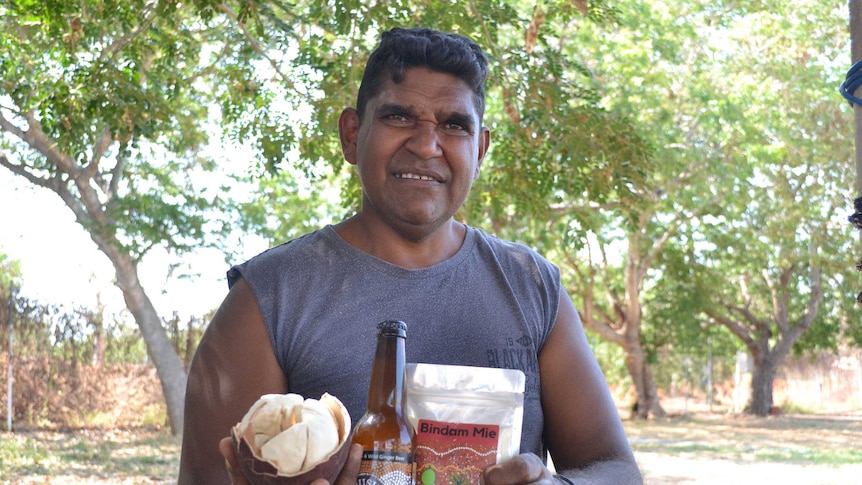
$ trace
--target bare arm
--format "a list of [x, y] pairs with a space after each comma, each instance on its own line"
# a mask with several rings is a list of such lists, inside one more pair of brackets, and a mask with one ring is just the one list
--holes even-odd
[[179, 484], [231, 484], [225, 465], [225, 459], [219, 449], [219, 441], [230, 434], [231, 427], [237, 423], [253, 403], [263, 394], [289, 392], [286, 379], [276, 359], [255, 298], [245, 280], [241, 278], [232, 288], [208, 327], [199, 345], [189, 371], [185, 405], [185, 416], [179, 478]]
[[583, 483], [631, 484], [643, 482], [641, 476], [604, 377], [589, 346], [578, 314], [567, 293], [562, 289], [556, 325], [539, 355], [543, 408], [545, 419], [545, 440], [557, 470], [568, 477], [588, 479]]
[[[604, 377], [590, 349], [578, 314], [566, 292], [562, 288], [559, 309], [555, 325], [539, 356], [539, 367], [544, 418], [544, 439], [558, 473], [568, 477], [575, 484], [605, 484], [618, 485], [643, 484], [641, 476]], [[536, 455], [526, 454], [489, 468], [485, 474], [485, 485], [546, 484], [559, 484], [564, 482], [554, 477]]]

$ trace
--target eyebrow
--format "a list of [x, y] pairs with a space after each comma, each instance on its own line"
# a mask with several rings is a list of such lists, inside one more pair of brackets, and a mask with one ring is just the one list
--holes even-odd
[[[397, 103], [384, 103], [377, 107], [374, 112], [376, 116], [383, 116], [391, 114], [397, 114], [415, 117], [419, 116], [414, 107], [406, 105], [402, 105]], [[438, 112], [434, 115], [439, 119], [441, 123], [452, 123], [461, 125], [467, 128], [472, 128], [476, 123], [469, 114], [457, 111], [450, 112]]]
[[375, 115], [401, 114], [416, 117], [416, 112], [414, 108], [410, 106], [407, 106], [395, 103], [385, 103], [378, 106], [375, 110]]

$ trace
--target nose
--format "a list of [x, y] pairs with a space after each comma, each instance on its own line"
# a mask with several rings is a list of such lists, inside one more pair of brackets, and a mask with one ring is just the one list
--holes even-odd
[[405, 145], [405, 147], [421, 159], [424, 160], [442, 156], [442, 150], [439, 143], [438, 123], [427, 120], [418, 120], [414, 126], [410, 137]]

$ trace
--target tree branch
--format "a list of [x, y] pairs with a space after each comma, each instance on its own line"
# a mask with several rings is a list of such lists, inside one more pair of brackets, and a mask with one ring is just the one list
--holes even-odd
[[126, 164], [124, 153], [125, 144], [121, 144], [117, 152], [116, 163], [111, 173], [111, 177], [107, 192], [107, 199], [106, 203], [109, 202], [115, 198], [117, 194], [120, 180], [122, 179], [124, 168]]
[[755, 348], [755, 341], [749, 333], [745, 326], [736, 321], [726, 317], [708, 309], [706, 312], [708, 316], [730, 330], [735, 335], [741, 339], [748, 348]]
[[112, 133], [109, 126], [106, 124], [99, 139], [95, 144], [93, 148], [93, 152], [89, 163], [83, 171], [84, 176], [88, 178], [96, 178], [98, 171], [100, 161], [109, 147], [113, 140]]
[[15, 130], [8, 130], [4, 118], [0, 114], [0, 122], [3, 128], [23, 141], [40, 153], [51, 163], [60, 170], [72, 175], [76, 174], [79, 169], [74, 160], [57, 150], [58, 143], [50, 139], [44, 132], [40, 122], [35, 117], [32, 111], [23, 114], [24, 119], [28, 122], [28, 131], [22, 131], [16, 127], [12, 126]]
[[652, 245], [648, 253], [642, 258], [638, 267], [637, 275], [638, 287], [640, 288], [642, 283], [645, 278], [648, 271], [651, 266], [652, 262], [667, 242], [678, 230], [683, 224], [695, 218], [701, 213], [702, 209], [689, 212], [689, 213], [682, 217], [677, 218]]
[[817, 315], [819, 305], [823, 298], [822, 281], [822, 268], [818, 266], [812, 266], [811, 271], [811, 276], [809, 282], [811, 290], [807, 307], [802, 316], [796, 323], [796, 327], [806, 329], [810, 327]]
[[36, 176], [27, 170], [25, 166], [12, 163], [3, 152], [0, 152], [0, 165], [6, 168], [15, 174], [24, 177], [31, 183], [37, 186], [43, 187], [51, 190], [56, 191], [54, 179], [48, 178], [42, 178]]
[[[569, 253], [565, 255], [566, 258], [571, 266], [580, 277], [584, 287], [578, 293], [584, 295], [584, 304], [581, 310], [582, 316], [582, 321], [586, 327], [598, 333], [607, 340], [622, 345], [623, 343], [623, 335], [617, 332], [608, 322], [613, 322], [614, 318], [606, 312], [602, 308], [595, 305], [594, 296], [594, 291], [593, 268], [592, 264], [588, 264], [590, 274], [589, 278], [579, 267]], [[572, 289], [568, 290], [570, 294], [577, 294]]]
[[809, 329], [818, 313], [818, 309], [823, 297], [822, 280], [822, 267], [815, 262], [815, 258], [819, 250], [819, 242], [812, 242], [809, 248], [810, 256], [810, 269], [811, 273], [809, 280], [810, 291], [808, 304], [806, 309], [797, 321], [794, 326], [803, 331]]
[[238, 15], [229, 7], [223, 3], [219, 3], [218, 8], [230, 18], [235, 21], [242, 31], [244, 36], [248, 41], [253, 50], [259, 54], [263, 58], [267, 60], [283, 83], [291, 89], [296, 91], [296, 89], [291, 77], [282, 72], [277, 62], [265, 53], [259, 42], [253, 37], [244, 23], [240, 21]]
[[589, 205], [572, 204], [565, 202], [551, 204], [548, 206], [551, 211], [556, 212], [565, 212], [570, 210], [574, 210], [583, 212], [613, 210], [619, 208], [622, 204], [618, 202], [610, 202], [603, 204], [595, 204]]
[[[606, 294], [610, 307], [614, 309], [615, 314], [622, 323], [619, 327], [622, 328], [628, 320], [626, 312], [618, 294], [611, 290], [610, 285], [611, 277], [608, 271], [609, 267], [606, 250], [604, 244], [600, 241], [598, 241], [600, 253], [602, 258], [602, 268], [604, 272], [604, 278], [606, 282]], [[617, 320], [609, 313], [606, 317], [607, 321], [611, 322]]]
[[114, 40], [107, 48], [103, 50], [95, 63], [98, 67], [90, 77], [95, 78], [101, 71], [103, 67], [112, 63], [115, 56], [138, 36], [152, 25], [157, 16], [155, 10], [156, 2], [148, 2], [142, 13], [142, 21], [138, 28], [128, 34]]

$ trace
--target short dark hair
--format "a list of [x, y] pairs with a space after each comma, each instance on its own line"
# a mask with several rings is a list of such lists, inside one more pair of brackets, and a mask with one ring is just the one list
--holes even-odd
[[426, 67], [432, 70], [451, 74], [463, 80], [473, 91], [475, 106], [481, 119], [484, 112], [485, 100], [485, 81], [487, 74], [488, 61], [481, 48], [469, 38], [458, 34], [442, 32], [425, 28], [394, 28], [382, 33], [379, 45], [369, 57], [358, 92], [356, 108], [361, 119], [364, 113], [367, 102], [378, 93], [386, 75], [396, 84], [402, 82], [405, 69], [416, 67]]

